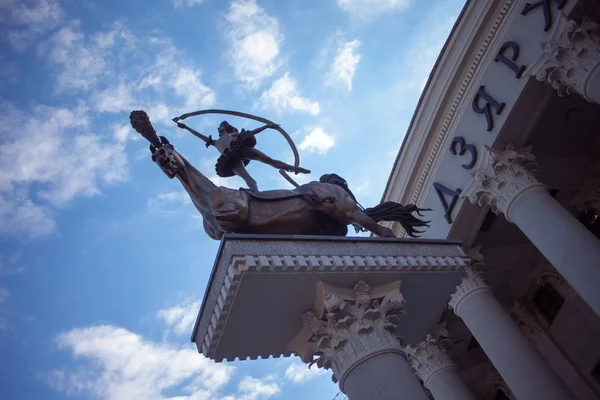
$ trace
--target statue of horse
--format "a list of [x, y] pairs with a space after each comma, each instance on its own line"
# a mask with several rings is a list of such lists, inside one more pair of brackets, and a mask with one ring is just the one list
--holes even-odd
[[398, 203], [386, 202], [375, 207], [362, 210], [342, 178], [334, 174], [324, 175], [319, 182], [311, 182], [292, 190], [276, 190], [256, 192], [244, 189], [236, 190], [216, 185], [194, 167], [163, 137], [158, 138], [146, 114], [139, 111], [133, 111], [131, 117], [132, 126], [151, 142], [152, 158], [169, 178], [178, 178], [197, 209], [203, 217], [203, 225], [206, 232], [211, 238], [219, 240], [224, 233], [246, 233], [300, 235], [323, 235], [346, 236], [349, 223], [384, 237], [396, 237], [391, 230], [377, 223], [379, 221], [398, 221], [410, 237], [417, 237], [415, 233], [422, 233], [414, 228], [428, 226], [428, 221], [422, 221], [411, 214], [426, 211], [413, 205], [404, 206]]

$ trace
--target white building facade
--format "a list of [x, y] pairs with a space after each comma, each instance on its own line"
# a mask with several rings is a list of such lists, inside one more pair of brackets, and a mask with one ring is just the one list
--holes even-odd
[[[387, 184], [383, 200], [414, 204], [430, 210], [431, 225], [422, 238], [460, 240], [475, 264], [451, 298], [446, 312], [431, 325], [440, 324], [421, 344], [406, 349], [407, 357], [419, 378], [435, 400], [484, 399], [600, 399], [600, 26], [600, 3], [593, 0], [473, 0], [467, 2], [429, 78]], [[390, 225], [397, 235], [402, 236], [400, 226]]]

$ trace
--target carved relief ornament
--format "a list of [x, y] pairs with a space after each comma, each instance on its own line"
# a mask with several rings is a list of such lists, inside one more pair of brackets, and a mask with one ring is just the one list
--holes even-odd
[[581, 94], [586, 100], [593, 102], [587, 91], [588, 81], [594, 71], [600, 67], [600, 27], [597, 23], [584, 19], [580, 25], [572, 20], [568, 20], [564, 13], [560, 12], [549, 39], [541, 44], [542, 52], [540, 58], [527, 70], [526, 75], [535, 75], [538, 80], [549, 84], [562, 96], [573, 93]]
[[492, 211], [497, 214], [504, 213], [506, 218], [510, 221], [510, 208], [514, 200], [525, 191], [534, 187], [543, 187], [534, 176], [537, 166], [534, 155], [530, 153], [531, 147], [517, 149], [510, 143], [505, 150], [497, 150], [486, 146], [478, 169], [471, 173], [472, 179], [466, 189], [462, 192], [461, 197], [468, 198], [471, 203], [490, 206]]
[[432, 334], [427, 334], [424, 341], [413, 347], [409, 345], [405, 346], [405, 351], [411, 366], [422, 381], [425, 388], [428, 388], [428, 382], [433, 376], [444, 369], [454, 367], [455, 365], [447, 351], [449, 341], [447, 340], [448, 332], [445, 328], [445, 322], [432, 329]]
[[303, 328], [288, 346], [306, 363], [315, 364], [320, 368], [330, 369], [334, 372], [332, 378], [335, 383], [339, 381], [342, 390], [345, 377], [352, 367], [373, 355], [385, 352], [393, 352], [404, 353], [395, 333], [400, 316], [404, 311], [405, 300], [400, 291], [400, 281], [372, 288], [365, 281], [359, 281], [352, 290], [334, 287], [319, 281], [316, 310], [307, 311], [302, 316]]
[[456, 292], [451, 295], [451, 299], [449, 302], [449, 308], [453, 309], [456, 314], [460, 316], [459, 311], [459, 307], [461, 302], [474, 292], [482, 290], [492, 291], [486, 283], [481, 272], [477, 271], [474, 268], [470, 267], [466, 269], [467, 275], [462, 278], [461, 284], [456, 287]]

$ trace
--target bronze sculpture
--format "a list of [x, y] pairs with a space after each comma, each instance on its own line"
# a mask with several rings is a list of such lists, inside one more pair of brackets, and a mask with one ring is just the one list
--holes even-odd
[[201, 173], [176, 151], [165, 137], [158, 137], [145, 111], [133, 111], [130, 116], [132, 127], [151, 143], [152, 158], [169, 178], [177, 178], [186, 190], [195, 206], [202, 215], [204, 228], [208, 235], [214, 239], [220, 239], [224, 233], [249, 233], [303, 235], [325, 235], [346, 236], [348, 224], [353, 224], [360, 229], [368, 230], [379, 236], [395, 237], [391, 230], [376, 223], [380, 221], [398, 221], [410, 236], [415, 237], [420, 232], [415, 228], [428, 226], [428, 221], [422, 221], [411, 214], [426, 211], [413, 205], [404, 206], [394, 202], [386, 202], [373, 208], [361, 209], [344, 179], [334, 174], [323, 175], [319, 181], [297, 186], [295, 190], [275, 190], [259, 192], [245, 189], [236, 190], [217, 186]]
[[245, 131], [243, 128], [241, 132], [224, 120], [218, 127], [219, 137], [215, 142], [210, 135], [207, 137], [182, 123], [177, 122], [178, 127], [188, 131], [205, 142], [207, 147], [214, 146], [221, 154], [216, 164], [215, 168], [218, 176], [225, 177], [236, 175], [241, 177], [252, 191], [258, 192], [258, 187], [256, 182], [251, 176], [245, 168], [251, 160], [255, 160], [289, 172], [300, 173], [310, 173], [310, 170], [295, 166], [290, 165], [278, 160], [273, 159], [254, 147], [257, 143], [254, 136], [259, 133], [268, 128], [276, 128], [276, 125], [264, 125], [263, 127], [250, 131]]

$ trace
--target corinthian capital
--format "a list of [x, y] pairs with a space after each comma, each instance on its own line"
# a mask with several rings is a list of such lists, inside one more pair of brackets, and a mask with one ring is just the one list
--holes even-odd
[[451, 299], [449, 302], [449, 307], [454, 310], [457, 315], [459, 315], [458, 310], [460, 303], [471, 294], [477, 291], [484, 290], [491, 290], [483, 278], [482, 273], [472, 268], [467, 268], [467, 275], [462, 278], [461, 284], [456, 287], [456, 292], [451, 295]]
[[537, 167], [535, 156], [530, 153], [531, 147], [516, 149], [513, 145], [509, 144], [504, 151], [494, 149], [486, 146], [478, 169], [472, 172], [472, 179], [466, 189], [461, 193], [461, 197], [467, 197], [471, 203], [481, 205], [488, 204], [496, 214], [503, 213], [509, 219], [507, 213], [514, 199], [525, 190], [535, 186], [543, 186], [533, 177]]
[[448, 333], [445, 327], [445, 322], [435, 327], [431, 334], [426, 335], [425, 340], [413, 347], [409, 345], [405, 347], [405, 351], [411, 366], [422, 381], [424, 386], [428, 389], [428, 382], [435, 374], [444, 369], [454, 367], [455, 365], [447, 351], [445, 343]]
[[318, 293], [315, 310], [305, 312], [302, 316], [303, 328], [288, 346], [294, 352], [306, 363], [316, 363], [318, 367], [333, 370], [333, 382], [341, 381], [342, 387], [345, 375], [355, 363], [374, 353], [387, 352], [404, 352], [395, 334], [400, 315], [404, 312], [405, 299], [400, 292], [400, 281], [371, 288], [365, 281], [358, 281], [352, 290], [345, 288], [340, 288], [319, 282]]
[[531, 65], [526, 74], [535, 75], [538, 80], [549, 83], [561, 96], [566, 94], [577, 93], [581, 95], [589, 101], [594, 101], [589, 96], [587, 89], [587, 83], [592, 73], [598, 66], [600, 62], [600, 26], [594, 22], [584, 19], [580, 25], [571, 20], [567, 20], [566, 16], [561, 11], [548, 40], [542, 43], [542, 53], [539, 59]]

